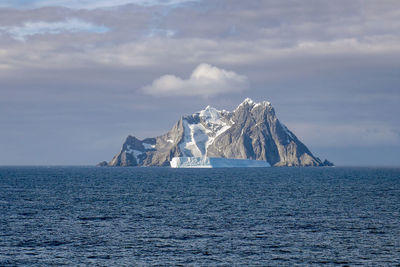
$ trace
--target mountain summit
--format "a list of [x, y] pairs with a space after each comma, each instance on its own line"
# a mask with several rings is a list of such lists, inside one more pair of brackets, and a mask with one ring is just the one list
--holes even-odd
[[208, 105], [204, 110], [182, 118], [173, 126], [171, 130], [162, 136], [140, 140], [133, 136], [128, 136], [125, 141], [120, 152], [108, 163], [102, 161], [101, 166], [169, 166], [172, 159], [176, 157], [187, 158], [218, 158], [255, 160], [266, 161], [272, 166], [331, 166], [330, 162], [326, 160], [323, 162], [312, 154], [306, 146], [283, 124], [276, 118], [275, 111], [270, 102], [265, 101], [257, 103], [247, 97], [234, 111], [230, 112], [224, 110], [220, 111]]

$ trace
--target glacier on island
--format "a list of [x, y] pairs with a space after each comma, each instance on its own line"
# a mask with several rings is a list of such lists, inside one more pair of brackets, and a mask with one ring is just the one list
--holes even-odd
[[264, 101], [257, 103], [247, 97], [234, 111], [219, 110], [209, 106], [202, 110], [191, 115], [182, 116], [169, 132], [157, 137], [140, 140], [132, 135], [127, 137], [119, 153], [108, 163], [102, 162], [99, 166], [169, 166], [173, 158], [191, 158], [194, 162], [204, 158], [214, 159], [215, 158], [265, 161], [271, 166], [330, 166], [334, 164], [326, 160], [322, 161], [313, 155], [307, 147], [282, 123], [278, 119], [270, 102]]
[[221, 158], [199, 157], [174, 157], [170, 162], [171, 168], [208, 168], [241, 167], [270, 167], [270, 164], [268, 162], [260, 160], [236, 159]]

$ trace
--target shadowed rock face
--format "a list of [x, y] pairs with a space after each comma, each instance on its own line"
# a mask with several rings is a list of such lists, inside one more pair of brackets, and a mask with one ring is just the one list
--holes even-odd
[[182, 117], [169, 132], [159, 137], [140, 140], [132, 136], [128, 136], [124, 143], [120, 152], [109, 162], [107, 166], [169, 166], [169, 161], [174, 157], [200, 157], [204, 156], [216, 158], [225, 158], [265, 160], [272, 166], [333, 166], [329, 161], [322, 162], [319, 158], [315, 157], [301, 141], [277, 119], [274, 109], [268, 101], [256, 103], [249, 99], [245, 99], [234, 111], [230, 112], [217, 110], [209, 106], [205, 109], [192, 115]]

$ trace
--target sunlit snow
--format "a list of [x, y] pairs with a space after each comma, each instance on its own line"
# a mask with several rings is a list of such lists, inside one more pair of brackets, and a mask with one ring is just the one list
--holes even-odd
[[208, 106], [203, 110], [197, 113], [200, 119], [200, 123], [190, 123], [185, 119], [183, 119], [184, 135], [184, 140], [180, 144], [181, 152], [182, 150], [184, 156], [189, 157], [201, 157], [207, 155], [207, 149], [214, 141], [216, 137], [220, 135], [226, 131], [232, 126], [233, 122], [231, 121], [226, 121], [221, 114], [224, 113], [228, 113], [225, 111], [220, 111], [212, 107]]

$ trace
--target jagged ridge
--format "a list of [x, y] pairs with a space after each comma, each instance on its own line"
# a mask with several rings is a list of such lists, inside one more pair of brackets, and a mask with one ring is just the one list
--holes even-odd
[[174, 157], [205, 157], [261, 160], [266, 161], [272, 166], [332, 166], [330, 162], [326, 160], [323, 162], [312, 154], [304, 144], [284, 125], [276, 118], [275, 111], [270, 102], [257, 103], [247, 98], [232, 112], [218, 110], [209, 106], [203, 110], [192, 115], [182, 117], [168, 133], [158, 137], [141, 140], [129, 135], [124, 143], [120, 152], [107, 164], [102, 161], [101, 166], [169, 166], [170, 160]]

